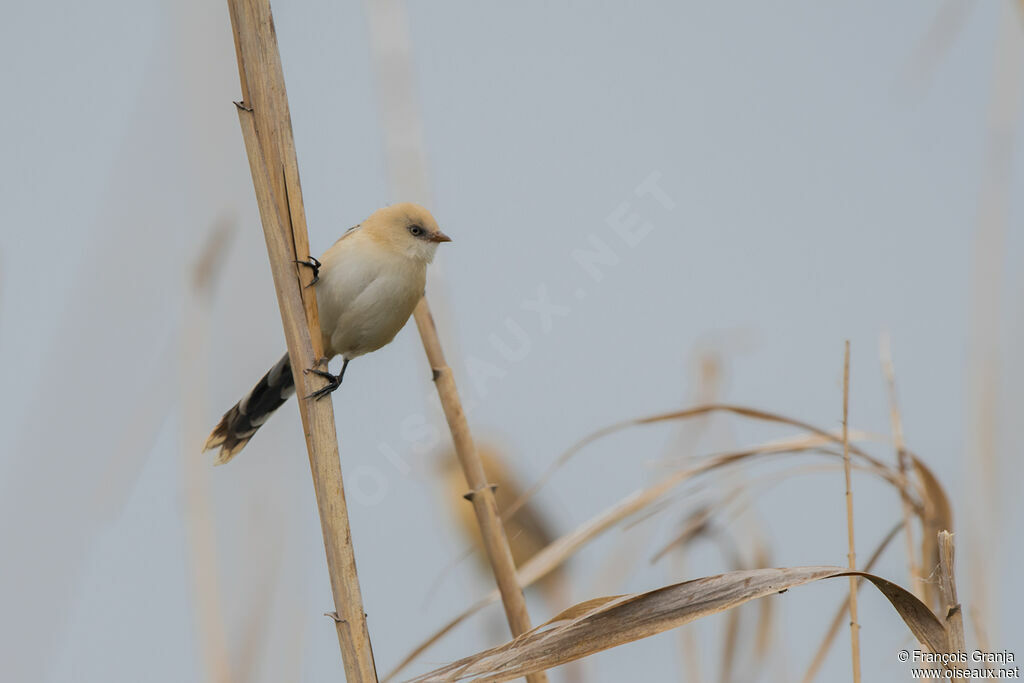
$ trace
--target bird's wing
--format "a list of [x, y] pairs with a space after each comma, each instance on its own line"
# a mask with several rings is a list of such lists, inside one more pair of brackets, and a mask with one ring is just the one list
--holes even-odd
[[346, 230], [343, 234], [332, 246], [337, 244], [351, 235], [360, 228], [362, 224], [358, 224]]

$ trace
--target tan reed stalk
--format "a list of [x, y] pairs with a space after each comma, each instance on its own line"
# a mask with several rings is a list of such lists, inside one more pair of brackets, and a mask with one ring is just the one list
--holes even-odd
[[[404, 199], [429, 204], [430, 186], [422, 137], [422, 125], [413, 92], [414, 74], [408, 35], [408, 23], [403, 2], [394, 0], [366, 2], [374, 67], [377, 72], [379, 102], [383, 119], [384, 140], [389, 172], [394, 189]], [[424, 297], [417, 307], [414, 314], [453, 440], [457, 456], [469, 487], [468, 499], [472, 502], [489, 562], [496, 579], [512, 634], [519, 635], [531, 628], [522, 589], [517, 580], [513, 557], [498, 513], [492, 488], [488, 483], [465, 417], [451, 371], [446, 362], [429, 305]], [[543, 672], [526, 677], [530, 681], [542, 682], [548, 679]], [[433, 281], [437, 282], [438, 272], [436, 265], [433, 271]]]
[[[840, 630], [842, 618], [847, 612], [848, 604], [842, 603], [838, 609], [811, 661], [802, 679], [803, 683], [810, 683], [814, 680], [830, 649], [831, 644]], [[902, 524], [897, 524], [881, 542], [876, 548], [863, 568], [864, 572], [871, 572], [883, 553], [902, 528]], [[858, 590], [863, 583], [858, 577]]]
[[914, 514], [911, 496], [909, 475], [910, 471], [909, 457], [905, 444], [902, 420], [898, 402], [895, 380], [895, 374], [888, 334], [883, 334], [880, 340], [879, 352], [882, 369], [886, 382], [889, 403], [892, 438], [896, 450], [898, 470], [903, 482], [900, 487], [905, 543], [912, 589], [916, 597], [924, 599], [924, 592], [913, 534], [912, 519]]
[[[285, 85], [271, 12], [268, 0], [228, 0], [235, 42], [243, 99], [237, 106], [259, 208], [298, 397], [305, 396], [316, 390], [321, 380], [303, 371], [316, 365], [324, 354], [314, 289], [302, 286], [301, 277], [310, 282], [312, 274], [294, 263], [297, 258], [305, 259], [310, 253]], [[331, 400], [302, 400], [298, 401], [306, 439], [335, 606], [334, 618], [347, 680], [351, 683], [369, 683], [377, 680], [352, 545]]]
[[[853, 502], [851, 483], [851, 468], [849, 446], [848, 419], [849, 407], [850, 344], [849, 339], [845, 343], [843, 379], [843, 409], [842, 430], [843, 454], [848, 541], [848, 567], [852, 570], [856, 570], [856, 559], [854, 533]], [[850, 576], [849, 606], [851, 637], [851, 649], [853, 676], [854, 683], [860, 683], [861, 679], [859, 629], [857, 607], [857, 577]]]
[[[939, 585], [944, 605], [943, 613], [939, 616], [944, 620], [949, 641], [949, 652], [954, 653], [961, 653], [966, 652], [966, 645], [962, 609], [958, 599], [955, 577], [954, 562], [955, 550], [953, 536], [948, 530], [938, 532], [939, 556]], [[955, 661], [952, 665], [956, 668], [964, 668]]]
[[[498, 510], [492, 486], [487, 481], [483, 466], [472, 437], [450, 367], [447, 363], [425, 296], [416, 307], [414, 316], [454, 444], [456, 454], [464, 473], [469, 490], [465, 497], [473, 504], [487, 556], [492, 568], [512, 635], [518, 636], [532, 628], [510, 548]], [[547, 681], [547, 675], [541, 672], [526, 676], [531, 683], [543, 683]]]

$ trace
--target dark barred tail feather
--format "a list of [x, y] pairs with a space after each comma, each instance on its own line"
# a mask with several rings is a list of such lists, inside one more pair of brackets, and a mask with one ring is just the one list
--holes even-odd
[[294, 381], [287, 352], [262, 378], [247, 395], [228, 411], [224, 415], [207, 440], [203, 450], [208, 450], [220, 446], [220, 451], [214, 465], [220, 465], [226, 463], [245, 446], [259, 428], [295, 391]]

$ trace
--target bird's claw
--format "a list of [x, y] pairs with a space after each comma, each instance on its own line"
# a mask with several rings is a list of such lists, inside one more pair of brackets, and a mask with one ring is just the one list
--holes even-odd
[[313, 277], [309, 284], [306, 285], [307, 288], [318, 283], [319, 279], [319, 271], [322, 265], [323, 264], [314, 257], [309, 256], [307, 260], [299, 260], [293, 261], [297, 264], [300, 264], [312, 268], [313, 272]]
[[304, 398], [313, 398], [318, 400], [328, 395], [340, 387], [341, 383], [341, 375], [334, 375], [326, 371], [320, 370], [314, 367], [306, 371], [315, 374], [328, 380], [328, 384]]

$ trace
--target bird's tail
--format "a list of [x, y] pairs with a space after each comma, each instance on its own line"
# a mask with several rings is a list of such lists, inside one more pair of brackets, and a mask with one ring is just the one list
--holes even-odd
[[245, 446], [259, 428], [295, 391], [294, 381], [287, 352], [261, 379], [246, 396], [225, 413], [206, 441], [203, 451], [221, 446], [214, 465], [220, 465], [226, 463]]

